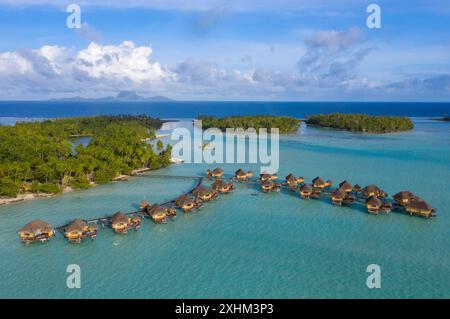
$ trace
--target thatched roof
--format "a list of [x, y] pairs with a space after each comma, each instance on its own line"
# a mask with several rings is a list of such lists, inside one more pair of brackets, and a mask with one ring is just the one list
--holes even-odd
[[361, 190], [361, 186], [359, 184], [355, 184], [353, 187], [353, 190], [357, 192], [359, 192]]
[[366, 205], [372, 206], [381, 207], [383, 203], [380, 199], [375, 196], [374, 196], [370, 197], [370, 198], [366, 200]]
[[41, 220], [34, 220], [23, 227], [18, 231], [20, 232], [37, 233], [45, 232], [49, 232], [53, 230], [53, 228], [47, 223]]
[[151, 216], [157, 214], [166, 214], [166, 210], [159, 205], [157, 204], [153, 204], [148, 210], [148, 214]]
[[179, 197], [178, 197], [176, 201], [176, 205], [181, 207], [182, 206], [192, 204], [196, 203], [195, 202], [195, 200], [189, 196], [183, 195]]
[[111, 218], [111, 220], [112, 224], [121, 223], [128, 223], [128, 216], [121, 212], [116, 212]]
[[336, 190], [332, 193], [332, 197], [334, 198], [343, 199], [346, 197], [347, 193], [341, 188], [340, 188]]
[[246, 176], [246, 172], [240, 168], [235, 172], [235, 176], [240, 177], [244, 177]]
[[203, 186], [199, 186], [193, 191], [193, 195], [196, 196], [202, 196], [210, 194], [212, 191], [209, 189]]
[[222, 180], [216, 180], [211, 186], [212, 189], [214, 190], [218, 190], [224, 187], [228, 186], [229, 183], [227, 183]]
[[224, 171], [220, 168], [219, 167], [215, 168], [212, 172], [214, 174], [222, 174], [223, 172]]
[[346, 191], [350, 191], [353, 190], [353, 185], [347, 181], [346, 180], [342, 182], [339, 185], [339, 187]]
[[271, 179], [271, 175], [266, 173], [262, 173], [264, 174], [260, 174], [260, 177], [262, 180]]
[[147, 207], [151, 205], [152, 204], [148, 201], [142, 201], [140, 204], [140, 208], [142, 209]]
[[262, 184], [263, 187], [273, 187], [274, 185], [273, 181], [269, 179], [269, 180], [264, 181]]
[[393, 199], [399, 202], [402, 202], [406, 200], [411, 201], [415, 199], [416, 199], [416, 197], [412, 192], [408, 191], [400, 191], [400, 192], [393, 195]]
[[288, 174], [290, 175], [287, 175], [285, 179], [286, 179], [287, 182], [297, 182], [297, 178], [292, 174]]
[[372, 184], [365, 187], [361, 190], [362, 195], [367, 196], [372, 195], [370, 194], [374, 194], [377, 196], [382, 196], [386, 193], [384, 191], [377, 186]]
[[76, 219], [70, 223], [65, 229], [65, 232], [70, 232], [74, 231], [83, 232], [86, 227], [88, 226], [86, 222], [80, 219]]
[[300, 193], [301, 192], [311, 192], [313, 191], [313, 187], [311, 185], [307, 184], [303, 185], [299, 188]]
[[423, 200], [414, 200], [405, 205], [409, 208], [410, 208], [421, 211], [434, 211], [434, 208], [429, 204]]
[[318, 177], [317, 177], [313, 179], [312, 182], [314, 186], [320, 186], [325, 184], [324, 180], [322, 178]]

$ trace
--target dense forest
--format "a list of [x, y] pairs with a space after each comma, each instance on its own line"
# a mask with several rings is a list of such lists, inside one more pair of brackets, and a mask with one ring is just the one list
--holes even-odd
[[[121, 115], [117, 116], [106, 116], [67, 118], [28, 123], [18, 123], [13, 126], [0, 126], [0, 196], [13, 197], [20, 193], [59, 193], [66, 187], [79, 188], [88, 188], [94, 183], [100, 184], [109, 182], [120, 174], [129, 174], [135, 169], [146, 167], [154, 169], [169, 165], [171, 149], [170, 145], [158, 153], [153, 150], [151, 145], [143, 142], [143, 138], [154, 137], [154, 130], [160, 128], [162, 124], [161, 120], [142, 115], [138, 116]], [[73, 148], [73, 137], [89, 136], [90, 140], [88, 146], [78, 145]]]
[[340, 129], [356, 132], [383, 133], [411, 130], [415, 127], [409, 117], [385, 116], [375, 116], [364, 114], [347, 114], [335, 113], [333, 114], [326, 114], [312, 115], [308, 116], [306, 122], [307, 124]]
[[242, 129], [254, 128], [258, 131], [261, 128], [267, 128], [270, 133], [270, 128], [278, 128], [280, 133], [294, 133], [300, 128], [300, 120], [292, 117], [284, 116], [255, 115], [257, 116], [232, 116], [220, 118], [209, 116], [199, 116], [197, 120], [202, 120], [203, 129], [213, 128], [217, 128], [224, 131], [228, 128], [244, 128]]

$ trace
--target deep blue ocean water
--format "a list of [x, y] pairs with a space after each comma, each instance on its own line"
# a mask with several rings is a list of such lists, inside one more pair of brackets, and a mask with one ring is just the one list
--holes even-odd
[[365, 113], [377, 115], [405, 115], [417, 117], [435, 117], [450, 113], [450, 102], [444, 103], [429, 103], [413, 102], [403, 103], [381, 102], [259, 102], [140, 102], [41, 102], [0, 101], [0, 117], [29, 117], [48, 118], [87, 115], [110, 114], [146, 114], [163, 118], [193, 118], [199, 115], [213, 115], [217, 116], [236, 115], [268, 114], [277, 115], [288, 115], [303, 118], [310, 114], [337, 112], [348, 113]]
[[[119, 210], [128, 211], [135, 210], [142, 199], [159, 202], [174, 198], [192, 187], [192, 181], [156, 179], [135, 177], [126, 182], [116, 182], [51, 198], [31, 201], [0, 207], [0, 297], [143, 298], [422, 298], [450, 298], [450, 198], [448, 188], [450, 181], [450, 124], [428, 119], [448, 112], [448, 104], [376, 104], [359, 104], [359, 109], [346, 109], [353, 112], [423, 115], [413, 118], [415, 129], [407, 132], [380, 135], [364, 134], [302, 126], [298, 133], [282, 136], [280, 140], [280, 178], [291, 172], [310, 181], [318, 175], [337, 184], [343, 180], [364, 185], [376, 183], [391, 195], [400, 190], [411, 190], [432, 204], [437, 210], [438, 218], [429, 220], [398, 213], [375, 216], [369, 214], [361, 207], [337, 207], [324, 200], [302, 201], [297, 194], [286, 192], [262, 194], [256, 186], [239, 184], [234, 193], [207, 204], [193, 216], [180, 213], [176, 220], [165, 225], [157, 225], [145, 220], [141, 230], [124, 236], [115, 234], [109, 229], [100, 230], [97, 240], [79, 245], [69, 245], [60, 234], [44, 245], [21, 246], [15, 231], [32, 219], [41, 218], [54, 225], [63, 224], [76, 217], [87, 218], [107, 215]], [[269, 113], [302, 116], [308, 113], [293, 105], [283, 104], [270, 112], [273, 103], [250, 103], [249, 110], [234, 103], [202, 104], [196, 109], [193, 104], [177, 103], [123, 106], [111, 104], [108, 113], [144, 113], [165, 118], [191, 117], [197, 114]], [[27, 106], [0, 106], [0, 117], [55, 117], [104, 113], [108, 108], [104, 105], [95, 112], [91, 107], [76, 109], [74, 104], [58, 104], [47, 106], [32, 106], [33, 112], [26, 113]], [[215, 168], [216, 164], [179, 164], [149, 174], [188, 175], [202, 175], [207, 168]], [[66, 266], [73, 263], [80, 265], [82, 273], [82, 289], [68, 289], [66, 285]], [[377, 263], [381, 268], [381, 289], [368, 289], [366, 266]], [[232, 174], [239, 167], [259, 172], [257, 164], [221, 164], [226, 174]], [[325, 104], [304, 104], [316, 106], [311, 113], [339, 110]], [[190, 121], [175, 124], [189, 127]], [[160, 108], [158, 112], [145, 111]]]

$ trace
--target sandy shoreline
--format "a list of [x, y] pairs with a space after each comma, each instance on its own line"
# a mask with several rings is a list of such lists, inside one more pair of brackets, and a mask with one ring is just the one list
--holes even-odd
[[[10, 197], [0, 198], [0, 206], [12, 204], [36, 199], [49, 198], [60, 194], [49, 194], [42, 193], [38, 194], [30, 193], [26, 193], [24, 194], [18, 194], [17, 197]], [[127, 181], [129, 177], [137, 174], [145, 172], [151, 170], [150, 168], [142, 168], [138, 169], [134, 169], [130, 175], [119, 175], [111, 181]], [[72, 187], [65, 187], [61, 194], [64, 194], [75, 191]], [[95, 187], [98, 184], [91, 182], [91, 186]]]

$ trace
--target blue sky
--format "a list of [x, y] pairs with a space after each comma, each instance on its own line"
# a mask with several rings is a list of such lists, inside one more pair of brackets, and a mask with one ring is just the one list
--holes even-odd
[[[201, 100], [349, 100], [450, 101], [450, 1], [362, 1], [358, 0], [302, 1], [285, 0], [273, 1], [227, 0], [191, 1], [162, 0], [152, 1], [104, 1], [0, 0], [0, 99], [40, 99], [77, 96], [98, 97], [112, 95], [121, 90], [133, 90], [144, 96], [163, 95], [178, 99]], [[82, 29], [69, 29], [66, 25], [66, 5], [77, 2], [81, 8]], [[366, 8], [372, 2], [381, 7], [381, 29], [368, 29]]]

